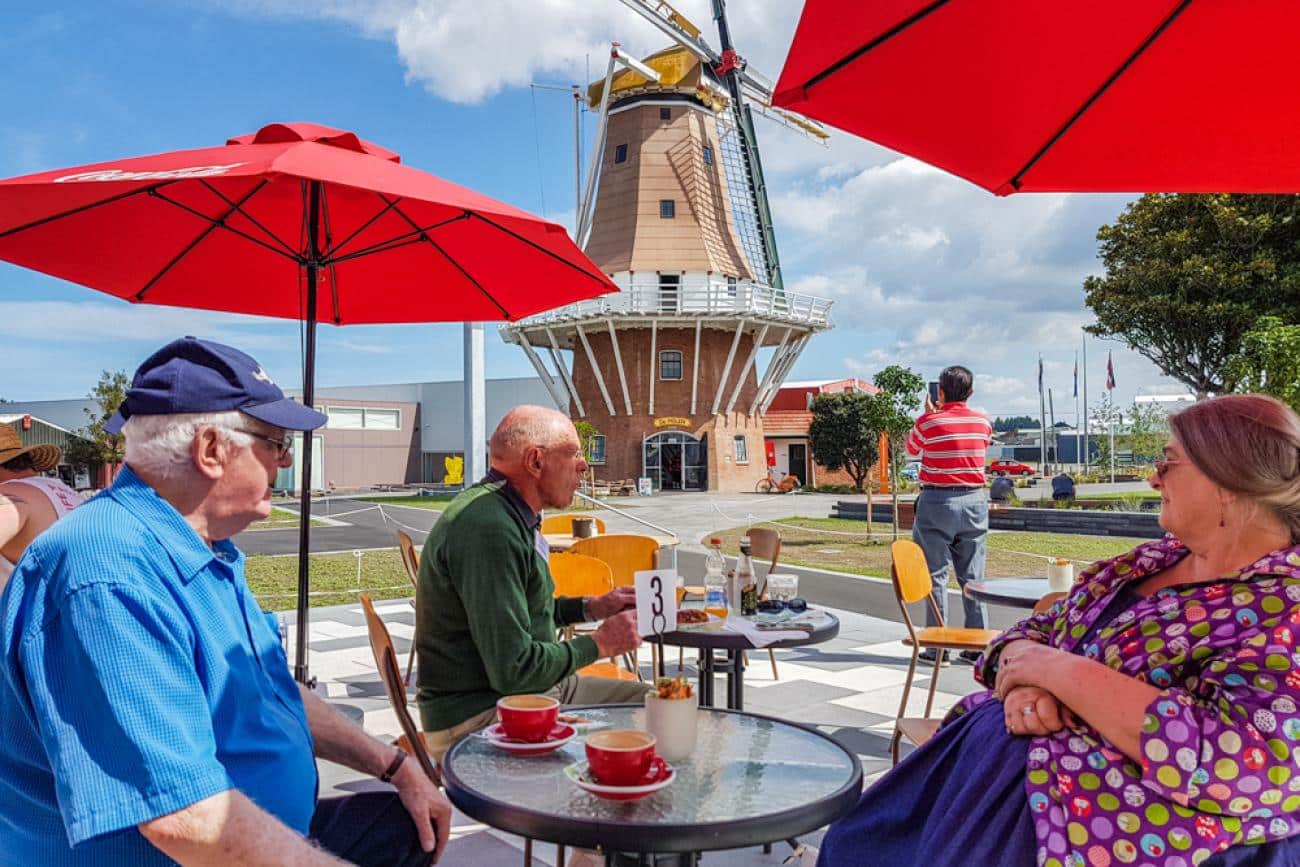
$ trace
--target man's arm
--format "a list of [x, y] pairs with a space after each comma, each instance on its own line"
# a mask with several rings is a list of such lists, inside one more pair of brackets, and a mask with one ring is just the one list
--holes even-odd
[[308, 867], [331, 867], [347, 863], [313, 846], [310, 842], [257, 806], [246, 796], [235, 790], [227, 790], [194, 803], [184, 808], [137, 826], [143, 837], [169, 857], [187, 867], [276, 867], [287, 863]]
[[[376, 777], [381, 776], [396, 758], [397, 749], [374, 738], [345, 718], [309, 690], [300, 685], [299, 689], [315, 745], [315, 753], [319, 757]], [[391, 781], [415, 824], [424, 852], [435, 851], [435, 862], [440, 858], [450, 834], [451, 804], [428, 778], [414, 759], [408, 759], [401, 764]]]
[[17, 486], [8, 486], [0, 485], [0, 548], [4, 547], [21, 532], [28, 518], [29, 512], [28, 504], [21, 494], [14, 490]]

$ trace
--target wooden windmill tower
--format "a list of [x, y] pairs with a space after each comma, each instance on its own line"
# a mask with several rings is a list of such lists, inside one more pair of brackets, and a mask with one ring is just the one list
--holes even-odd
[[[815, 123], [768, 107], [772, 83], [748, 67], [731, 46], [723, 0], [713, 0], [723, 51], [715, 53], [700, 37], [700, 30], [663, 1], [622, 0], [673, 39], [674, 45], [638, 62], [614, 46], [605, 78], [588, 87], [588, 103], [601, 116], [578, 217], [578, 243], [623, 291], [501, 327], [503, 338], [522, 347], [560, 407], [592, 424], [604, 437], [594, 456], [597, 476], [606, 479], [650, 478], [657, 490], [751, 490], [765, 471], [762, 415], [812, 335], [830, 327], [830, 301], [784, 291], [752, 120], [755, 111], [821, 140], [827, 136]], [[756, 362], [763, 347], [775, 350], [761, 375]]]

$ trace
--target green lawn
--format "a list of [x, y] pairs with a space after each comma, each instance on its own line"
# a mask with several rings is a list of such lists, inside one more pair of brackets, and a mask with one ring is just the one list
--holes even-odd
[[[867, 522], [837, 518], [791, 518], [778, 521], [782, 538], [781, 563], [819, 568], [883, 578], [889, 577], [889, 543], [893, 540], [890, 524], [872, 524], [873, 538], [867, 539]], [[1146, 540], [1133, 538], [1041, 533], [995, 531], [988, 535], [986, 566], [987, 577], [1004, 577], [1046, 575], [1046, 557], [1066, 557], [1080, 566], [1125, 552]], [[735, 552], [746, 527], [737, 527], [717, 532], [727, 553]], [[900, 537], [911, 539], [910, 530], [901, 530]]]
[[358, 501], [434, 510], [440, 510], [458, 494], [453, 493], [437, 494], [420, 496], [416, 495], [393, 497], [360, 497], [352, 498]]
[[[413, 590], [402, 565], [396, 548], [389, 550], [361, 552], [359, 583], [357, 557], [351, 552], [313, 555], [310, 559], [311, 608], [356, 603], [358, 593], [363, 591], [376, 600], [412, 596]], [[298, 563], [297, 555], [281, 556], [252, 556], [247, 559], [246, 575], [249, 586], [265, 610], [286, 610], [295, 607]]]
[[1154, 490], [1128, 492], [1121, 494], [1088, 494], [1076, 496], [1077, 500], [1111, 500], [1140, 499], [1147, 500], [1160, 498], [1160, 493]]

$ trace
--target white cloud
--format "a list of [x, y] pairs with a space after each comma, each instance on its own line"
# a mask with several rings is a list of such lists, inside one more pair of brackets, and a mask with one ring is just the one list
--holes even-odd
[[0, 303], [0, 337], [26, 341], [34, 334], [47, 333], [51, 323], [58, 323], [59, 341], [86, 345], [130, 342], [157, 345], [168, 339], [190, 334], [236, 345], [245, 350], [274, 347], [282, 343], [282, 335], [268, 333], [269, 328], [285, 328], [284, 321], [256, 317], [181, 308], [109, 302], [13, 301]]

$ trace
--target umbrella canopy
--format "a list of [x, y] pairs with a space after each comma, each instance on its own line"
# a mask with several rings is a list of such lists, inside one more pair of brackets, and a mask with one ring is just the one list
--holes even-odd
[[[0, 258], [131, 301], [306, 320], [303, 403], [313, 404], [316, 322], [336, 324], [511, 320], [618, 289], [575, 245], [562, 227], [402, 164], [398, 155], [347, 132], [307, 123], [273, 124], [214, 148], [189, 150], [59, 170], [0, 181]], [[312, 436], [303, 437], [303, 452], [295, 677], [307, 682], [308, 571]]]
[[[132, 301], [296, 319], [306, 318], [306, 268], [316, 266], [321, 294], [316, 320], [333, 324], [510, 320], [617, 289], [575, 246], [562, 227], [400, 163], [396, 155], [347, 132], [301, 123], [271, 125], [220, 147], [176, 152], [53, 171], [0, 181], [0, 258]], [[318, 218], [316, 255], [308, 245], [311, 216]], [[315, 188], [318, 207], [309, 206]]]
[[1300, 7], [1285, 0], [1148, 0], [1144, 2], [1045, 3], [1040, 0], [891, 0], [864, 4], [855, 0], [807, 0], [776, 92], [775, 103], [939, 167], [1000, 195], [1024, 191], [1127, 192], [1143, 191], [1292, 193], [1300, 190], [1300, 113], [1290, 109], [1300, 82], [1292, 51], [1300, 39]]

